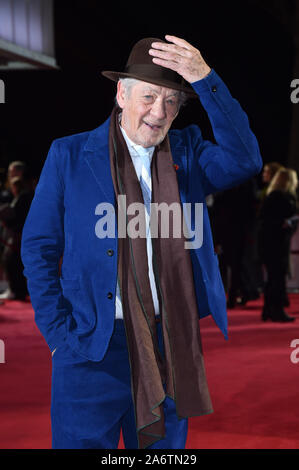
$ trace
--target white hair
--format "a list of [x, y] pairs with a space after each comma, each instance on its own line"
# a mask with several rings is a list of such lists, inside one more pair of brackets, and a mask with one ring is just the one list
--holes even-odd
[[128, 97], [130, 97], [131, 91], [134, 85], [140, 82], [140, 80], [133, 78], [120, 78], [119, 80], [123, 85], [125, 89], [125, 91]]
[[[119, 78], [119, 80], [123, 85], [125, 89], [125, 91], [128, 97], [130, 97], [131, 91], [134, 85], [142, 81], [134, 78]], [[188, 97], [187, 93], [180, 91], [179, 94], [179, 109], [187, 103]], [[116, 95], [115, 98], [115, 103], [118, 104]]]

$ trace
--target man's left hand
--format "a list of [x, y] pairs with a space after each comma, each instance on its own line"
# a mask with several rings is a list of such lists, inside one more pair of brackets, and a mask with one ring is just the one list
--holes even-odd
[[187, 82], [191, 83], [202, 79], [210, 73], [211, 69], [204, 60], [199, 50], [195, 48], [185, 40], [175, 36], [165, 35], [165, 39], [173, 44], [166, 43], [154, 42], [152, 44], [152, 49], [149, 50], [149, 54], [153, 56], [153, 62], [157, 64], [175, 71], [183, 77]]

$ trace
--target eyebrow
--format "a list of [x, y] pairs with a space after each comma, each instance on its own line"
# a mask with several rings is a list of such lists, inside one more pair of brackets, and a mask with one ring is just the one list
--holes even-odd
[[[159, 94], [160, 94], [159, 91], [155, 89], [148, 86], [142, 89], [143, 94], [144, 93], [149, 91], [152, 92]], [[179, 96], [179, 91], [175, 91], [175, 90], [170, 94], [165, 97], [168, 98], [171, 96]]]

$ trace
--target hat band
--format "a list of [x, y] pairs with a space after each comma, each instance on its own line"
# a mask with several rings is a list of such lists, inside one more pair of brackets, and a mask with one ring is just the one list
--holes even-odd
[[184, 85], [184, 79], [178, 74], [174, 71], [154, 64], [132, 64], [125, 67], [124, 73], [127, 73], [140, 75], [145, 77], [150, 77], [154, 79], [166, 80], [180, 85]]

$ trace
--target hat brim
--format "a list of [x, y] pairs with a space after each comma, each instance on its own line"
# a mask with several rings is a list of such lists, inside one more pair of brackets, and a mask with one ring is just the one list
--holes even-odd
[[134, 78], [146, 82], [172, 89], [178, 90], [183, 92], [187, 94], [189, 98], [194, 98], [198, 97], [197, 93], [190, 87], [190, 88], [165, 79], [154, 78], [144, 75], [129, 73], [110, 71], [102, 71], [101, 74], [107, 78], [116, 82], [121, 78]]

